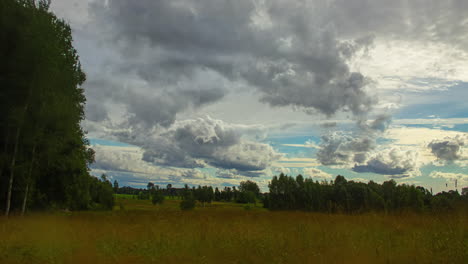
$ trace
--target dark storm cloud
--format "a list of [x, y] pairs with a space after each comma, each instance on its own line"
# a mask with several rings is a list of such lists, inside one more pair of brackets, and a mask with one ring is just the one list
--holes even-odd
[[456, 46], [463, 49], [468, 50], [468, 39], [465, 35], [468, 30], [468, 24], [466, 18], [466, 10], [468, 10], [468, 2], [464, 0], [450, 0], [442, 1], [436, 0], [414, 1], [397, 0], [393, 1], [379, 0], [375, 1], [361, 0], [347, 1], [349, 0], [335, 0], [331, 5], [328, 10], [331, 17], [333, 17], [339, 34], [343, 36], [353, 36], [362, 32], [371, 32], [381, 37], [394, 37], [402, 39], [440, 42]]
[[463, 149], [462, 149], [466, 142], [468, 138], [461, 136], [457, 136], [452, 138], [447, 137], [442, 140], [433, 140], [428, 146], [431, 150], [432, 154], [434, 154], [438, 159], [449, 162], [452, 162], [463, 158]]
[[[93, 121], [102, 121], [103, 117], [107, 116], [103, 104], [110, 101], [124, 105], [129, 115], [127, 117], [127, 125], [132, 126], [139, 126], [145, 128], [150, 128], [157, 125], [167, 127], [174, 123], [177, 114], [188, 109], [195, 109], [204, 105], [217, 101], [225, 95], [226, 91], [214, 85], [204, 87], [203, 89], [175, 89], [171, 90], [159, 89], [154, 90], [146, 84], [140, 85], [139, 87], [124, 85], [122, 80], [99, 79], [88, 81], [85, 85], [88, 95], [92, 101], [91, 107], [86, 109], [89, 120]], [[94, 98], [101, 98], [100, 102]], [[101, 119], [97, 120], [96, 117], [101, 117]]]
[[98, 122], [105, 121], [108, 117], [107, 112], [103, 105], [97, 102], [92, 101], [88, 101], [90, 102], [87, 102], [85, 108], [86, 114], [86, 118], [91, 121]]
[[354, 53], [370, 44], [370, 38], [358, 38], [344, 42], [337, 40], [333, 27], [328, 26], [329, 22], [318, 16], [314, 16], [310, 4], [295, 0], [292, 4], [281, 1], [267, 1], [261, 4], [245, 0], [232, 2], [215, 0], [197, 1], [153, 1], [148, 0], [136, 1], [112, 0], [106, 5], [93, 5], [95, 22], [102, 26], [108, 40], [117, 42], [127, 64], [119, 69], [125, 72], [132, 71], [144, 80], [161, 84], [194, 80], [196, 75], [208, 73], [230, 82], [245, 83], [261, 92], [261, 101], [274, 106], [291, 106], [301, 108], [308, 112], [312, 110], [330, 116], [341, 110], [350, 111], [357, 116], [366, 113], [376, 101], [365, 92], [364, 88], [368, 83], [367, 78], [358, 72], [351, 72], [346, 62]]
[[[91, 20], [86, 27], [97, 32], [106, 50], [113, 50], [119, 58], [109, 64], [113, 75], [135, 74], [140, 80], [145, 81], [151, 90], [165, 91], [154, 93], [154, 97], [170, 96], [184, 90], [203, 90], [208, 83], [227, 83], [209, 103], [220, 99], [237, 84], [250, 86], [260, 92], [261, 101], [279, 107], [291, 106], [312, 114], [317, 112], [330, 116], [340, 110], [349, 111], [356, 115], [362, 115], [369, 111], [376, 101], [364, 88], [370, 81], [359, 72], [351, 72], [346, 61], [356, 53], [371, 47], [374, 39], [385, 38], [432, 41], [450, 43], [468, 49], [466, 33], [468, 24], [464, 11], [468, 8], [467, 0], [438, 1], [373, 1], [361, 0], [353, 1], [337, 0], [332, 2], [319, 0], [286, 2], [278, 0], [262, 1], [241, 0], [237, 1], [209, 0], [199, 1], [180, 0], [166, 1], [142, 0], [138, 1], [110, 0], [91, 4]], [[157, 100], [159, 114], [154, 112], [154, 121], [149, 120], [148, 115], [133, 105], [133, 122], [138, 122], [140, 115], [143, 123], [168, 125], [174, 122], [176, 114], [188, 108], [178, 107], [179, 101], [188, 100], [188, 104], [197, 104], [189, 97], [178, 100], [169, 97], [167, 105]], [[118, 103], [135, 104], [131, 97], [128, 102]], [[152, 92], [143, 91], [145, 97]]]

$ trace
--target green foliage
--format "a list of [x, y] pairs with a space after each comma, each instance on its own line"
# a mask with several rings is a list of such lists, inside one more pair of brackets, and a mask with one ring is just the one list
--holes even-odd
[[468, 201], [464, 201], [458, 193], [454, 191], [441, 193], [434, 196], [427, 190], [422, 187], [416, 187], [413, 185], [397, 185], [394, 180], [387, 181], [380, 185], [372, 181], [366, 184], [352, 181], [348, 181], [339, 174], [333, 182], [320, 182], [309, 179], [304, 179], [300, 174], [295, 178], [281, 174], [277, 177], [275, 175], [269, 185], [270, 192], [263, 199], [264, 207], [274, 210], [301, 210], [325, 212], [358, 213], [370, 211], [384, 211], [397, 212], [408, 211], [419, 212], [431, 210], [434, 211], [451, 211], [463, 204], [466, 206]]
[[119, 185], [117, 181], [118, 180], [114, 180], [113, 186], [114, 192], [114, 193], [118, 193], [119, 189]]
[[187, 185], [185, 185], [182, 196], [183, 199], [180, 204], [180, 209], [183, 210], [191, 210], [195, 208], [196, 201], [192, 190], [189, 189]]
[[194, 193], [195, 199], [202, 203], [202, 204], [204, 207], [206, 203], [210, 203], [212, 202], [214, 198], [214, 194], [213, 189], [211, 186], [202, 186], [204, 187], [198, 186]]
[[148, 200], [150, 196], [149, 193], [150, 192], [139, 191], [137, 198], [140, 200]]
[[[94, 161], [94, 151], [88, 148], [89, 144], [79, 123], [84, 119], [84, 110], [85, 98], [81, 86], [86, 79], [81, 67], [77, 53], [73, 46], [71, 27], [48, 10], [49, 2], [44, 0], [39, 1], [1, 0], [0, 5], [0, 57], [2, 61], [0, 65], [0, 108], [2, 113], [0, 117], [0, 207], [5, 205], [6, 213], [9, 209], [18, 210], [22, 202], [27, 200], [27, 206], [35, 208], [45, 208], [53, 206], [60, 208], [77, 209], [87, 209], [100, 202], [104, 208], [111, 208], [112, 202], [109, 198], [107, 186], [97, 182], [89, 173], [88, 164]], [[94, 191], [104, 191], [104, 195], [97, 195]]]
[[195, 208], [196, 201], [195, 200], [193, 197], [188, 197], [190, 198], [184, 199], [182, 200], [180, 204], [180, 209], [183, 210], [191, 210]]
[[236, 201], [239, 203], [256, 203], [256, 199], [259, 198], [260, 194], [260, 190], [257, 184], [257, 183], [247, 180], [249, 181], [243, 181], [241, 182], [239, 187], [239, 191], [236, 196]]
[[254, 192], [250, 191], [242, 191], [241, 193], [240, 191], [237, 197], [237, 202], [240, 203], [256, 203], [256, 196]]
[[110, 181], [108, 181], [106, 175], [103, 174], [100, 179], [93, 177], [91, 178], [90, 187], [90, 191], [92, 203], [92, 209], [101, 209], [112, 210], [115, 202], [114, 197], [114, 193], [112, 185]]
[[248, 181], [244, 181], [240, 182], [239, 191], [242, 192], [251, 192], [256, 196], [254, 197], [258, 197], [260, 190], [257, 184], [258, 183], [252, 182], [254, 181], [246, 180]]
[[152, 202], [153, 205], [160, 204], [162, 204], [163, 203], [165, 198], [163, 192], [163, 191], [158, 188], [155, 189], [153, 186], [153, 191], [151, 192]]

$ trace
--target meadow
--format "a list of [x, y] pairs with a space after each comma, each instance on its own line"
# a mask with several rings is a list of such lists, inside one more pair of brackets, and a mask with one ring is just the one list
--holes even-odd
[[466, 212], [448, 215], [406, 214], [391, 215], [375, 214], [344, 215], [287, 211], [268, 211], [259, 205], [248, 207], [239, 204], [215, 202], [204, 207], [198, 206], [192, 211], [180, 211], [179, 200], [168, 199], [161, 205], [152, 205], [150, 201], [143, 201], [120, 195], [113, 211], [99, 211], [30, 213], [23, 217], [14, 215], [0, 218], [0, 263], [468, 263], [468, 218]]

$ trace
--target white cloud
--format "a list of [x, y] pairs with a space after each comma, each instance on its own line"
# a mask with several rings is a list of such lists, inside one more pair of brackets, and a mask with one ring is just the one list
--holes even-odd
[[453, 85], [461, 81], [468, 82], [468, 66], [466, 62], [468, 59], [468, 53], [462, 50], [454, 48], [451, 44], [413, 40], [394, 40], [385, 38], [376, 38], [374, 45], [363, 57], [357, 58], [352, 65], [357, 69], [378, 82], [378, 86], [380, 90], [386, 90], [406, 92], [413, 91], [444, 90]]
[[227, 123], [223, 121], [207, 117], [189, 120], [178, 121], [162, 133], [150, 136], [141, 142], [132, 142], [135, 135], [126, 135], [121, 140], [129, 140], [131, 143], [140, 145], [145, 151], [143, 159], [150, 162], [161, 165], [191, 168], [211, 166], [224, 169], [235, 169], [242, 172], [261, 171], [268, 167], [275, 161], [281, 158], [282, 155], [274, 150], [269, 144], [261, 143], [251, 139], [263, 137], [263, 130], [256, 126], [247, 126]]
[[418, 153], [410, 149], [405, 150], [400, 148], [393, 147], [393, 148], [384, 149], [380, 151], [373, 153], [368, 159], [364, 165], [355, 165], [353, 168], [354, 171], [359, 172], [367, 172], [380, 174], [387, 175], [392, 178], [405, 178], [409, 177], [420, 176], [421, 174], [419, 169], [421, 164], [418, 159]]
[[324, 179], [330, 179], [334, 177], [332, 175], [321, 170], [317, 168], [303, 168], [303, 172], [305, 177], [317, 178]]
[[457, 180], [461, 182], [468, 182], [468, 176], [467, 174], [455, 173], [451, 173], [436, 171], [434, 171], [430, 173], [429, 177], [434, 178], [439, 178], [448, 180], [453, 181]]
[[151, 163], [142, 160], [144, 150], [135, 146], [123, 147], [119, 146], [93, 145], [92, 147], [95, 152], [95, 162], [91, 166], [92, 172], [95, 174], [105, 173], [112, 176], [115, 175], [126, 175], [126, 182], [131, 179], [143, 181], [155, 180], [164, 181], [191, 179], [206, 179], [207, 175], [196, 169], [185, 169], [170, 167], [165, 167], [157, 166]]
[[369, 181], [368, 179], [360, 178], [350, 178], [346, 180], [351, 181], [364, 183], [368, 183]]
[[435, 163], [437, 159], [431, 152], [429, 148], [427, 148], [428, 144], [434, 140], [441, 139], [448, 136], [449, 137], [463, 136], [466, 133], [454, 131], [449, 131], [437, 129], [424, 128], [404, 127], [391, 127], [385, 134], [385, 138], [393, 140], [390, 144], [397, 146], [400, 146], [408, 148], [412, 148], [414, 151], [419, 153], [419, 159], [422, 164], [426, 164]]

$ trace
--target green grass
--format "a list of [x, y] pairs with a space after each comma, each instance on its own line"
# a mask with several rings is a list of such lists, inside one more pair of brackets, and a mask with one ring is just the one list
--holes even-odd
[[127, 199], [136, 199], [137, 195], [123, 194], [114, 194], [115, 199], [116, 198]]
[[33, 213], [24, 217], [15, 216], [8, 218], [0, 217], [0, 263], [468, 263], [468, 227], [466, 214], [457, 214], [442, 216], [420, 215], [387, 215], [379, 214], [347, 215], [298, 212], [270, 212], [258, 206], [246, 211], [243, 205], [227, 203], [214, 203], [203, 208], [198, 205], [194, 211], [180, 211], [178, 200], [167, 199], [163, 205], [153, 206], [151, 202], [118, 197], [114, 211], [61, 213], [53, 214]]

